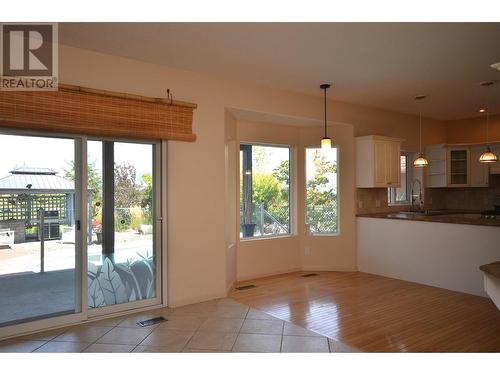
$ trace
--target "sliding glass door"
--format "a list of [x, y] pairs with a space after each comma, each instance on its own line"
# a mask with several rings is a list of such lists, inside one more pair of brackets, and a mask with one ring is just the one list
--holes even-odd
[[81, 251], [77, 229], [79, 218], [77, 214], [81, 194], [79, 174], [74, 171], [78, 169], [77, 142], [72, 138], [58, 138], [43, 136], [26, 136], [0, 133], [0, 327], [13, 325], [56, 316], [72, 314], [81, 311], [81, 282], [78, 273]]
[[161, 264], [161, 161], [161, 142], [126, 141], [109, 139], [89, 139], [83, 136], [50, 136], [41, 132], [21, 132], [0, 130], [0, 338], [17, 334], [85, 320], [100, 315], [161, 304], [162, 269]]
[[127, 306], [116, 306], [125, 304], [140, 306], [159, 303], [159, 288], [158, 255], [156, 248], [156, 238], [157, 229], [155, 217], [157, 212], [156, 181], [157, 175], [155, 157], [158, 148], [157, 144], [121, 142], [105, 140], [88, 140], [88, 184], [90, 191], [88, 202], [88, 304], [90, 315], [112, 312], [128, 308]]

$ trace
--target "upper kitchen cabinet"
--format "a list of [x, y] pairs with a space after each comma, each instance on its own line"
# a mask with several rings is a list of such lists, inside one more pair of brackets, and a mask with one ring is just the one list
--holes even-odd
[[481, 155], [485, 150], [484, 146], [471, 146], [470, 151], [470, 187], [488, 187], [489, 183], [489, 165], [484, 163], [480, 163], [479, 159]]
[[469, 186], [470, 182], [470, 152], [468, 147], [450, 147], [447, 151], [447, 167], [448, 171], [447, 176], [447, 180], [448, 186], [453, 187], [465, 187]]
[[429, 161], [429, 165], [426, 171], [426, 187], [487, 187], [489, 182], [489, 171], [488, 166], [479, 162], [479, 157], [484, 150], [484, 146], [463, 146], [441, 145], [430, 145], [426, 147], [426, 154]]
[[356, 144], [357, 166], [356, 171], [357, 187], [362, 188], [369, 188], [400, 187], [401, 183], [400, 161], [401, 145], [402, 139], [371, 135], [356, 138]]
[[[499, 162], [491, 163], [489, 167], [490, 169], [490, 173], [493, 174], [500, 174], [500, 160]], [[491, 148], [492, 152], [496, 154], [497, 156], [500, 155], [500, 144], [496, 143], [498, 144], [491, 145]], [[484, 149], [483, 147], [483, 151], [484, 153]]]
[[447, 187], [447, 167], [446, 163], [447, 159], [447, 148], [443, 145], [430, 145], [425, 147], [425, 154], [429, 162], [428, 168], [425, 168], [426, 172], [426, 187]]

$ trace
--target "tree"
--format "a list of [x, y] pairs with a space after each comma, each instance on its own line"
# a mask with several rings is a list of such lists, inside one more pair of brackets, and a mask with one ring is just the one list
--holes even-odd
[[267, 160], [268, 152], [266, 147], [258, 146], [252, 146], [252, 159], [253, 169], [256, 170], [262, 170], [265, 168]]
[[253, 190], [252, 199], [254, 204], [264, 204], [264, 208], [267, 209], [272, 206], [277, 204], [279, 200], [280, 194], [280, 186], [278, 181], [272, 174], [256, 173], [252, 175]]
[[136, 182], [136, 169], [134, 165], [129, 162], [124, 162], [121, 164], [115, 164], [114, 171], [115, 190], [114, 188], [115, 204], [115, 208], [126, 208], [134, 206], [139, 206], [141, 203], [142, 195]]
[[289, 212], [288, 208], [289, 204], [288, 199], [288, 189], [283, 186], [273, 173], [255, 173], [253, 176], [253, 199], [254, 207], [260, 205], [282, 225], [288, 225], [289, 217]]
[[[102, 201], [102, 180], [101, 175], [98, 170], [96, 166], [96, 161], [91, 161], [93, 162], [88, 163], [87, 169], [88, 175], [88, 182], [87, 180], [88, 189], [92, 191], [91, 213], [93, 220], [99, 215]], [[64, 169], [64, 177], [70, 180], [75, 181], [75, 165], [74, 161], [66, 161], [67, 169]]]
[[146, 222], [150, 224], [152, 223], [152, 214], [153, 192], [153, 179], [151, 173], [144, 173], [141, 177], [141, 191], [142, 195], [141, 206], [143, 208]]
[[115, 164], [114, 169], [114, 181], [115, 185], [114, 189], [115, 207], [116, 216], [115, 219], [115, 230], [122, 230], [130, 228], [132, 221], [131, 207], [140, 206], [142, 199], [142, 195], [136, 182], [136, 170], [134, 165], [129, 162], [124, 162], [121, 164]]
[[337, 195], [329, 181], [337, 174], [337, 165], [328, 161], [326, 157], [319, 151], [315, 151], [313, 162], [315, 166], [315, 170], [313, 178], [307, 181], [307, 198], [306, 200], [308, 223], [313, 231], [327, 230], [328, 231], [335, 231], [337, 226], [337, 208], [336, 203]]
[[289, 160], [287, 159], [288, 160], [283, 160], [279, 165], [279, 166], [274, 169], [273, 174], [279, 182], [287, 187], [289, 186], [290, 173], [290, 169]]

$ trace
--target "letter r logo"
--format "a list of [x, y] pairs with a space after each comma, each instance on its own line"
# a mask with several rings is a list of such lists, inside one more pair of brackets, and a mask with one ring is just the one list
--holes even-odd
[[54, 64], [53, 57], [54, 40], [53, 39], [53, 31], [54, 25], [50, 24], [2, 24], [2, 70], [1, 74], [5, 76], [52, 76]]

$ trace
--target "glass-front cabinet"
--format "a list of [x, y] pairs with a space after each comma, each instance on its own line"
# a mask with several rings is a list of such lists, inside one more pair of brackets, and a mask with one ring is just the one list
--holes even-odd
[[448, 185], [457, 187], [464, 186], [468, 186], [470, 178], [470, 151], [468, 147], [460, 148], [448, 148]]

